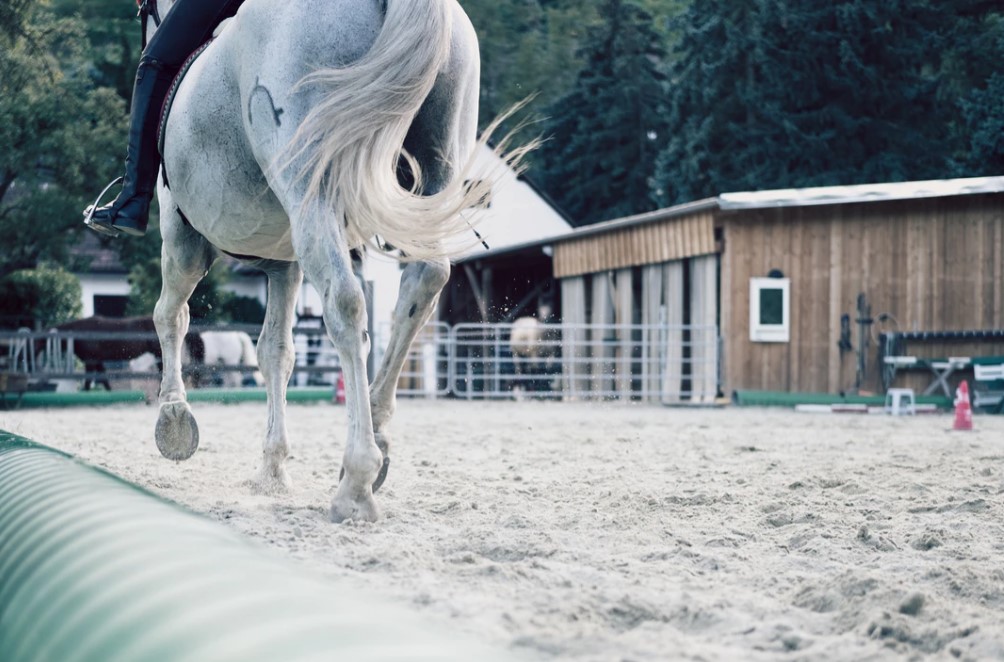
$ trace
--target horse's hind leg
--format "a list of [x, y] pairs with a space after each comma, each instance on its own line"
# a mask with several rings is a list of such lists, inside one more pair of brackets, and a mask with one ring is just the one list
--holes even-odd
[[399, 298], [393, 313], [391, 334], [386, 352], [370, 391], [373, 422], [377, 443], [385, 455], [389, 457], [390, 439], [387, 428], [396, 406], [396, 392], [399, 377], [414, 339], [430, 318], [435, 309], [439, 294], [449, 278], [450, 266], [448, 260], [409, 263], [402, 273]]
[[[450, 65], [457, 74], [453, 83], [439, 84], [433, 89], [413, 123], [405, 142], [405, 148], [422, 168], [422, 194], [434, 195], [443, 189], [456, 175], [456, 164], [464, 162], [474, 148], [477, 112], [477, 70], [464, 69], [477, 59], [464, 61], [459, 49], [451, 57], [455, 58]], [[390, 444], [388, 428], [396, 406], [397, 383], [412, 343], [434, 312], [440, 292], [450, 277], [450, 263], [444, 260], [407, 263], [402, 275], [399, 298], [393, 314], [391, 335], [383, 362], [371, 388], [372, 414], [377, 441], [386, 454]], [[467, 81], [458, 88], [457, 81]]]
[[383, 457], [374, 439], [366, 366], [370, 343], [366, 328], [366, 308], [363, 290], [353, 273], [348, 248], [340, 227], [333, 223], [315, 205], [313, 214], [305, 213], [302, 206], [289, 206], [298, 210], [290, 216], [294, 244], [305, 275], [322, 297], [323, 317], [328, 334], [339, 355], [345, 383], [347, 414], [349, 426], [347, 443], [343, 458], [343, 477], [339, 484], [331, 505], [331, 520], [339, 522], [349, 519], [377, 521], [379, 514], [372, 492], [372, 485], [382, 464]]
[[160, 197], [161, 217], [161, 231], [163, 236], [162, 259], [162, 290], [154, 312], [154, 320], [162, 350], [163, 372], [159, 401], [160, 409], [155, 431], [156, 445], [164, 457], [177, 461], [188, 459], [198, 447], [198, 429], [187, 402], [187, 394], [182, 377], [181, 351], [190, 321], [188, 301], [196, 286], [208, 271], [214, 258], [211, 246], [197, 233], [184, 223], [166, 194]]
[[297, 262], [269, 262], [256, 265], [265, 270], [268, 280], [266, 315], [257, 346], [257, 355], [259, 368], [264, 377], [268, 401], [268, 424], [263, 449], [262, 462], [258, 473], [250, 482], [254, 490], [263, 493], [272, 493], [289, 490], [290, 481], [284, 465], [289, 452], [285, 415], [286, 389], [293, 371], [295, 360], [294, 341], [292, 331], [295, 303], [303, 274]]

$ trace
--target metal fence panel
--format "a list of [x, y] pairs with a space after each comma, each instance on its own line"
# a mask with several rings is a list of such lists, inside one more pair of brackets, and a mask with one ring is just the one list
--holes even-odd
[[[441, 397], [450, 394], [450, 385], [448, 376], [451, 348], [451, 334], [449, 325], [441, 322], [430, 322], [421, 329], [410, 347], [398, 381], [398, 393], [403, 396], [424, 397]], [[379, 369], [385, 356], [391, 335], [390, 324], [385, 324], [377, 330], [374, 345], [375, 366]]]
[[[706, 402], [714, 399], [720, 387], [720, 340], [717, 328], [690, 325], [546, 324], [530, 329], [518, 328], [514, 338], [514, 324], [461, 324], [451, 327], [438, 321], [425, 325], [411, 345], [398, 382], [400, 396], [427, 397], [453, 396], [466, 399], [495, 399], [528, 397], [571, 400], [608, 399], [672, 402]], [[114, 341], [146, 339], [148, 334], [24, 332], [0, 332], [0, 342], [7, 346], [5, 370], [27, 374], [34, 381], [95, 379], [101, 373], [87, 373], [73, 355], [73, 341], [85, 338]], [[320, 324], [294, 328], [295, 363], [292, 386], [335, 386], [341, 368], [337, 353]], [[138, 379], [155, 380], [161, 376], [157, 368], [132, 369], [127, 362], [108, 363], [104, 376], [112, 380]], [[389, 324], [375, 331], [373, 342], [374, 365], [379, 367], [386, 353], [390, 332]], [[212, 330], [243, 330], [257, 340], [258, 327], [218, 327]], [[219, 371], [253, 372], [249, 366], [214, 366]]]
[[[665, 402], [714, 400], [719, 388], [719, 343], [717, 327], [654, 325], [583, 324], [546, 324], [538, 327], [535, 341], [528, 346], [513, 336], [513, 324], [459, 324], [451, 332], [450, 388], [457, 397], [469, 399], [506, 398], [529, 396], [547, 398], [644, 400]], [[706, 379], [694, 380], [693, 376], [715, 375], [712, 384]], [[704, 387], [694, 390], [694, 382]]]

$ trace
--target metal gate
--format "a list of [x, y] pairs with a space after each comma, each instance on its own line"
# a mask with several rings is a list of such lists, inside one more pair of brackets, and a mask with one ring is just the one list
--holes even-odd
[[[569, 400], [608, 399], [672, 402], [713, 402], [720, 388], [720, 343], [717, 326], [540, 324], [525, 342], [513, 337], [514, 324], [462, 324], [451, 327], [443, 323], [430, 323], [422, 329], [409, 350], [397, 385], [402, 396], [435, 397], [452, 396], [465, 399], [496, 399], [520, 397]], [[6, 368], [39, 381], [93, 377], [82, 372], [80, 364], [74, 365], [72, 334], [21, 333], [0, 333], [0, 341], [8, 345]], [[335, 386], [340, 368], [337, 354], [322, 327], [294, 329], [295, 365], [291, 386]], [[380, 366], [389, 340], [389, 326], [375, 330], [372, 366]], [[159, 372], [137, 372], [125, 364], [108, 372], [108, 378], [158, 379]], [[46, 364], [37, 362], [33, 341], [46, 339]], [[240, 327], [254, 338], [258, 337], [256, 328]], [[249, 370], [235, 365], [231, 370]]]
[[454, 327], [450, 335], [449, 383], [451, 392], [459, 398], [474, 399], [528, 397], [563, 399], [611, 399], [671, 402], [691, 401], [712, 402], [719, 392], [719, 340], [717, 327], [654, 325], [596, 325], [549, 324], [540, 326], [534, 343], [525, 343], [513, 338], [513, 324], [462, 324]]

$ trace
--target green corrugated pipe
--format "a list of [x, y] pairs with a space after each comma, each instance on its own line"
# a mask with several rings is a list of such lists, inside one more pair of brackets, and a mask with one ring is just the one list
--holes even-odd
[[500, 659], [500, 655], [427, 626], [417, 615], [314, 576], [257, 547], [221, 525], [188, 512], [111, 475], [25, 439], [0, 430], [0, 660], [7, 662], [120, 662], [360, 660], [467, 660]]

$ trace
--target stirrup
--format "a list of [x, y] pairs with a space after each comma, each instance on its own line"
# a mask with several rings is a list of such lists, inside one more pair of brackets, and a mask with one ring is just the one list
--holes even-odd
[[84, 211], [84, 225], [101, 234], [112, 237], [118, 237], [123, 233], [110, 224], [94, 222], [93, 215], [100, 207], [100, 202], [109, 190], [123, 181], [125, 178], [120, 176], [107, 185], [96, 198], [93, 204], [89, 205]]

